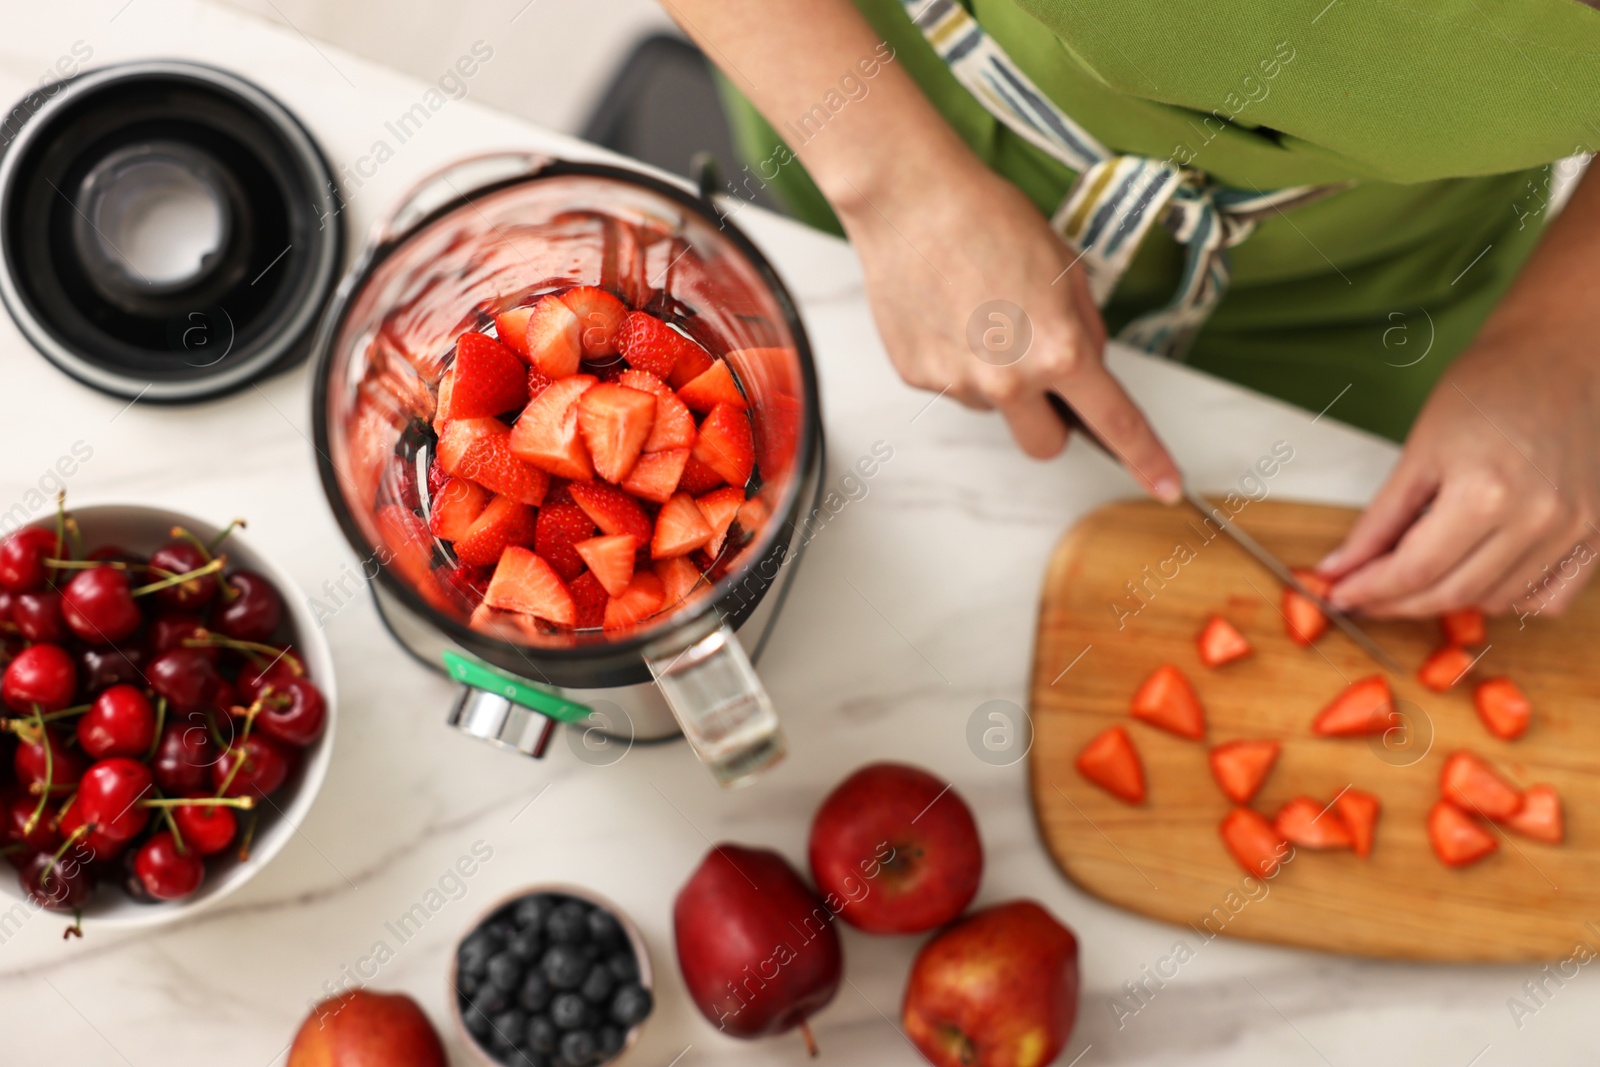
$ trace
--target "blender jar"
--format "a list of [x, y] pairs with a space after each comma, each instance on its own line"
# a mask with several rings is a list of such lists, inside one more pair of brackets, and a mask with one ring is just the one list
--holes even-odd
[[[782, 757], [784, 741], [769, 699], [734, 632], [791, 580], [805, 513], [814, 507], [822, 452], [815, 374], [803, 328], [783, 286], [757, 249], [705, 200], [641, 172], [516, 154], [463, 161], [422, 183], [382, 225], [342, 284], [319, 330], [312, 414], [319, 468], [330, 504], [384, 604], [395, 602], [415, 627], [442, 639], [444, 667], [467, 687], [451, 718], [457, 727], [532, 755], [541, 755], [555, 720], [586, 721], [585, 691], [613, 692], [654, 682], [695, 751], [725, 785], [743, 782]], [[479, 610], [448, 581], [454, 558], [428, 531], [429, 467], [436, 441], [431, 425], [439, 383], [461, 332], [492, 327], [492, 315], [576, 285], [596, 285], [676, 326], [729, 365], [748, 400], [756, 459], [741, 542], [726, 545], [694, 595], [631, 629], [556, 631], [530, 619]]]

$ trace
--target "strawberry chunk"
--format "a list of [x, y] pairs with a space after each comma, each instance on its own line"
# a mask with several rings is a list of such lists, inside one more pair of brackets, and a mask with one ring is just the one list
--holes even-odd
[[568, 306], [555, 296], [545, 296], [534, 305], [526, 324], [526, 354], [529, 362], [550, 377], [558, 380], [576, 374], [581, 356], [581, 331], [579, 319]]
[[1353, 788], [1347, 788], [1335, 799], [1335, 807], [1349, 830], [1352, 841], [1351, 846], [1358, 857], [1365, 858], [1370, 854], [1375, 835], [1375, 827], [1381, 808], [1381, 802], [1375, 795]]
[[603, 533], [610, 535], [627, 534], [636, 537], [641, 545], [651, 539], [652, 525], [650, 519], [636, 500], [618, 488], [604, 483], [585, 482], [570, 484], [569, 489], [573, 500], [593, 521]]
[[533, 305], [528, 305], [507, 310], [494, 317], [496, 333], [500, 342], [509, 348], [525, 362], [531, 362], [527, 338], [528, 323], [533, 313]]
[[577, 422], [597, 474], [609, 482], [618, 483], [627, 477], [649, 436], [655, 417], [657, 399], [650, 394], [612, 383], [600, 383], [585, 391], [577, 403]]
[[453, 549], [460, 563], [472, 566], [494, 566], [508, 546], [527, 547], [535, 542], [535, 515], [534, 510], [509, 497], [495, 496], [463, 536], [455, 540]]
[[569, 590], [574, 600], [576, 615], [574, 629], [598, 629], [603, 626], [605, 609], [609, 596], [594, 574], [585, 571], [570, 583]]
[[527, 367], [510, 348], [482, 333], [468, 332], [458, 337], [455, 360], [452, 368], [448, 419], [473, 418], [498, 415], [509, 410], [521, 408], [528, 400]]
[[1486, 621], [1483, 612], [1475, 608], [1464, 608], [1443, 614], [1439, 619], [1443, 637], [1447, 643], [1462, 646], [1475, 647], [1483, 645], [1486, 640]]
[[1464, 810], [1494, 821], [1503, 821], [1515, 815], [1523, 804], [1523, 793], [1496, 772], [1486, 761], [1468, 751], [1455, 751], [1448, 756], [1440, 776], [1440, 792], [1442, 797]]
[[1209, 667], [1218, 667], [1237, 660], [1249, 655], [1252, 649], [1247, 640], [1230, 622], [1219, 615], [1213, 615], [1207, 621], [1198, 638], [1199, 655], [1203, 664]]
[[686, 447], [655, 453], [646, 453], [640, 456], [628, 476], [622, 483], [622, 488], [637, 497], [657, 503], [665, 503], [675, 492], [690, 454]]
[[1515, 740], [1525, 732], [1531, 720], [1531, 704], [1515, 682], [1504, 676], [1481, 681], [1474, 690], [1474, 703], [1479, 717], [1491, 734], [1503, 740]]
[[399, 573], [410, 582], [419, 586], [432, 584], [431, 560], [433, 549], [433, 543], [420, 517], [402, 504], [388, 504], [378, 509], [375, 517], [382, 543], [390, 551], [386, 565]]
[[658, 515], [651, 545], [651, 556], [658, 559], [685, 555], [706, 545], [713, 535], [713, 529], [707, 522], [694, 498], [685, 493], [678, 493], [665, 504]]
[[644, 571], [635, 575], [633, 580], [621, 596], [612, 597], [606, 604], [603, 626], [607, 630], [615, 630], [633, 625], [655, 614], [661, 607], [664, 597], [663, 582], [651, 571]]
[[524, 461], [514, 451], [511, 432], [495, 418], [451, 420], [438, 440], [438, 456], [441, 467], [450, 475], [471, 480], [498, 494], [508, 496], [530, 506], [539, 506], [548, 487], [548, 478], [544, 471]]
[[530, 399], [538, 397], [547, 388], [554, 383], [554, 379], [536, 367], [527, 367], [527, 383], [528, 395]]
[[580, 326], [580, 345], [583, 357], [590, 358], [615, 354], [618, 350], [618, 335], [628, 315], [627, 307], [616, 297], [603, 289], [591, 286], [579, 286], [567, 291], [559, 298], [575, 314]]
[[1423, 685], [1434, 692], [1445, 692], [1467, 673], [1474, 661], [1472, 654], [1459, 646], [1447, 645], [1436, 650], [1426, 659], [1419, 669], [1418, 676]]
[[710, 412], [721, 404], [727, 404], [742, 411], [747, 405], [729, 366], [725, 360], [715, 360], [706, 370], [677, 389], [680, 398], [690, 409], [701, 412]]
[[742, 489], [749, 480], [754, 467], [754, 447], [750, 419], [742, 408], [727, 404], [718, 404], [705, 417], [692, 450], [693, 457], [704, 464], [730, 485]]
[[1245, 807], [1235, 807], [1220, 822], [1219, 832], [1225, 846], [1237, 863], [1249, 874], [1263, 878], [1272, 877], [1292, 847], [1266, 818], [1253, 810]]
[[652, 568], [663, 583], [664, 591], [662, 610], [675, 606], [689, 596], [699, 583], [702, 576], [700, 570], [686, 557], [679, 556], [656, 560]]
[[721, 553], [729, 529], [745, 500], [743, 489], [728, 487], [696, 498], [696, 502], [713, 534], [704, 547], [705, 552], [714, 559]]
[[485, 595], [484, 603], [492, 608], [536, 617], [559, 626], [572, 626], [576, 616], [575, 605], [569, 590], [549, 564], [534, 552], [522, 547], [510, 546], [502, 554]]
[[[1326, 631], [1329, 624], [1320, 607], [1291, 587], [1286, 587], [1283, 593], [1281, 609], [1285, 619], [1287, 634], [1298, 644], [1309, 646]], [[1332, 587], [1332, 583], [1314, 571], [1307, 569], [1294, 569], [1292, 572], [1305, 588], [1320, 597], [1325, 598]]]
[[1386, 679], [1377, 674], [1353, 682], [1319, 712], [1312, 724], [1313, 733], [1322, 736], [1355, 736], [1384, 733], [1392, 726], [1395, 715], [1393, 696]]
[[657, 399], [654, 423], [642, 450], [647, 453], [692, 447], [696, 436], [696, 425], [692, 414], [670, 387], [658, 377], [645, 371], [630, 368], [622, 372], [618, 379], [618, 384], [654, 395]]
[[1564, 822], [1562, 805], [1559, 795], [1553, 787], [1547, 784], [1535, 784], [1524, 792], [1523, 807], [1504, 822], [1507, 827], [1523, 836], [1546, 843], [1560, 845], [1564, 839]]
[[510, 431], [509, 446], [512, 453], [525, 462], [558, 477], [582, 481], [593, 478], [593, 469], [578, 428], [576, 404], [580, 397], [596, 384], [596, 379], [587, 375], [577, 375], [554, 382], [528, 404]]
[[1285, 803], [1274, 818], [1273, 825], [1278, 834], [1293, 845], [1315, 849], [1344, 849], [1353, 847], [1353, 836], [1333, 805], [1325, 805], [1306, 796], [1298, 796]]
[[1447, 800], [1439, 800], [1430, 811], [1427, 820], [1427, 831], [1431, 847], [1441, 862], [1448, 866], [1459, 867], [1475, 863], [1496, 851], [1499, 843], [1494, 836], [1469, 814]]
[[1137, 749], [1125, 728], [1115, 724], [1095, 736], [1080, 751], [1075, 761], [1075, 767], [1084, 778], [1113, 796], [1131, 805], [1143, 804], [1147, 794], [1144, 770]]
[[1172, 664], [1162, 664], [1142, 683], [1132, 699], [1131, 712], [1135, 718], [1182, 737], [1198, 740], [1205, 736], [1205, 723], [1204, 714], [1198, 698], [1186, 677]]
[[684, 466], [679, 482], [679, 488], [683, 491], [696, 496], [702, 495], [724, 484], [724, 479], [718, 473], [695, 457], [691, 453]]
[[664, 376], [671, 387], [676, 391], [692, 381], [711, 367], [715, 360], [702, 346], [690, 339], [686, 338], [687, 343], [676, 352], [676, 364], [670, 374]]
[[1225, 796], [1238, 805], [1246, 805], [1256, 795], [1281, 753], [1281, 743], [1274, 740], [1236, 740], [1213, 747], [1208, 757], [1211, 772]]
[[572, 501], [543, 507], [538, 514], [535, 537], [533, 543], [536, 550], [564, 580], [572, 581], [584, 570], [584, 561], [575, 548], [576, 544], [593, 536], [596, 527], [587, 513]]
[[687, 349], [699, 347], [696, 343], [654, 316], [642, 311], [628, 313], [618, 337], [619, 348], [630, 366], [664, 379], [673, 373], [681, 354]]
[[639, 541], [629, 534], [600, 536], [578, 542], [573, 546], [609, 596], [621, 596], [632, 580]]
[[492, 493], [468, 480], [451, 477], [432, 498], [429, 519], [429, 526], [434, 535], [446, 541], [455, 541], [467, 536], [471, 527], [482, 514], [490, 501]]

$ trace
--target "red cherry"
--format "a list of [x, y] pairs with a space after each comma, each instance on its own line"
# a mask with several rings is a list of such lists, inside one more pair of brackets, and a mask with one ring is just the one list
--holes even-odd
[[235, 596], [218, 610], [214, 617], [214, 628], [225, 636], [244, 641], [263, 642], [270, 640], [280, 623], [283, 610], [282, 600], [277, 590], [267, 578], [251, 571], [237, 571], [225, 579]]
[[326, 704], [321, 691], [307, 678], [298, 677], [279, 682], [271, 682], [265, 692], [263, 705], [256, 718], [256, 728], [276, 739], [301, 747], [309, 745], [320, 737], [326, 725]]
[[151, 897], [166, 901], [177, 900], [192, 894], [202, 883], [205, 872], [204, 864], [198, 852], [180, 850], [170, 832], [162, 831], [151, 836], [137, 852], [134, 862], [136, 874]]
[[59, 557], [59, 543], [54, 531], [37, 525], [19, 530], [0, 543], [0, 585], [13, 592], [22, 592], [44, 587], [47, 581], [46, 559]]
[[[185, 845], [205, 856], [215, 854], [226, 849], [233, 840], [237, 830], [237, 821], [232, 808], [218, 805], [182, 805], [172, 809], [173, 816]], [[196, 794], [197, 799], [205, 794]]]
[[[186, 647], [184, 641], [204, 635], [206, 630], [203, 618], [196, 614], [176, 612], [162, 615], [154, 620], [150, 629], [148, 645], [152, 654], [157, 655], [177, 648]], [[203, 647], [198, 649], [214, 662], [218, 660], [221, 650], [214, 647]]]
[[125, 757], [142, 758], [155, 738], [156, 717], [150, 702], [143, 692], [132, 685], [120, 684], [105, 690], [96, 697], [89, 711], [78, 719], [76, 732], [82, 750], [92, 758]]
[[0, 585], [0, 625], [13, 622], [16, 594]]
[[146, 667], [145, 674], [152, 689], [160, 696], [164, 696], [177, 711], [190, 711], [209, 707], [218, 695], [221, 678], [214, 664], [203, 649], [191, 648], [175, 648], [160, 654]]
[[105, 562], [140, 563], [144, 562], [141, 556], [119, 545], [113, 544], [107, 544], [99, 547], [89, 552], [86, 557], [89, 561], [98, 562]]
[[144, 684], [143, 667], [148, 658], [144, 650], [132, 645], [119, 648], [82, 648], [78, 654], [78, 667], [83, 691], [87, 694], [95, 694], [113, 685], [127, 683]]
[[49, 808], [29, 832], [28, 825], [37, 810], [37, 800], [25, 795], [18, 795], [6, 800], [2, 813], [5, 822], [0, 827], [0, 839], [7, 843], [20, 844], [30, 851], [54, 852], [61, 844], [61, 835], [57, 821]]
[[8, 664], [0, 681], [0, 697], [17, 713], [30, 714], [36, 705], [45, 712], [60, 710], [70, 705], [77, 690], [77, 672], [72, 658], [58, 645], [42, 643], [25, 648]]
[[269, 661], [258, 663], [252, 661], [245, 664], [239, 672], [236, 682], [240, 702], [247, 704], [253, 702], [260, 693], [262, 686], [268, 683], [285, 682], [292, 678], [305, 676], [307, 671], [302, 660], [292, 648], [286, 647], [281, 653]]
[[70, 851], [58, 860], [51, 853], [37, 852], [19, 869], [19, 881], [23, 891], [34, 904], [48, 910], [70, 913], [80, 911], [91, 895], [96, 885], [86, 863], [75, 856]]
[[62, 611], [68, 627], [81, 639], [91, 644], [105, 645], [117, 643], [132, 635], [139, 627], [142, 617], [133, 596], [126, 571], [103, 565], [79, 571], [67, 584], [62, 601]]
[[[233, 797], [249, 795], [258, 798], [270, 795], [282, 785], [289, 771], [293, 751], [258, 733], [253, 733], [241, 743], [237, 743], [220, 757], [211, 768], [213, 785], [226, 796]], [[240, 768], [229, 783], [229, 776], [237, 762]]]
[[[211, 573], [155, 591], [151, 595], [163, 608], [174, 611], [195, 612], [204, 610], [216, 597], [218, 589], [217, 575]], [[185, 539], [174, 539], [157, 549], [150, 557], [149, 565], [174, 574], [183, 574], [200, 569], [210, 562], [210, 557], [197, 545]], [[167, 577], [159, 574], [154, 578]]]
[[123, 757], [114, 757], [94, 763], [82, 776], [77, 799], [71, 810], [76, 810], [80, 818], [109, 840], [115, 842], [128, 842], [148, 825], [151, 810], [137, 803], [152, 794], [154, 785], [152, 772], [145, 764]]
[[152, 770], [158, 786], [168, 795], [186, 795], [204, 789], [210, 777], [210, 769], [217, 759], [217, 752], [202, 714], [192, 714], [166, 724], [152, 761]]
[[[31, 791], [34, 786], [44, 787], [48, 779], [54, 793], [64, 791], [63, 787], [75, 786], [83, 775], [85, 766], [82, 756], [76, 751], [65, 747], [61, 737], [53, 726], [47, 726], [38, 740], [21, 739], [13, 757], [13, 768], [18, 782]], [[50, 767], [47, 773], [45, 749], [48, 743], [50, 754]]]
[[47, 589], [14, 594], [11, 618], [22, 636], [32, 642], [64, 643], [70, 636], [63, 617], [61, 593]]

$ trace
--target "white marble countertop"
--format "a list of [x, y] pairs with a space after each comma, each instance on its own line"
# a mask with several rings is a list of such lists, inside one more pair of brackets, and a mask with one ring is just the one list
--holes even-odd
[[[820, 364], [832, 480], [880, 439], [895, 451], [869, 488], [813, 541], [761, 673], [784, 716], [793, 754], [775, 773], [735, 798], [720, 792], [682, 744], [637, 747], [610, 767], [587, 766], [559, 741], [543, 764], [516, 758], [448, 731], [442, 720], [452, 690], [393, 646], [365, 601], [341, 611], [326, 626], [339, 667], [340, 723], [332, 768], [317, 805], [284, 852], [238, 894], [178, 925], [128, 934], [90, 928], [85, 940], [63, 943], [55, 916], [38, 917], [0, 944], [0, 1063], [263, 1066], [279, 1063], [306, 1007], [345, 976], [475, 840], [490, 844], [494, 858], [371, 981], [415, 995], [450, 1037], [443, 978], [452, 941], [490, 901], [529, 882], [582, 882], [619, 902], [641, 925], [659, 965], [659, 1007], [628, 1064], [802, 1063], [798, 1039], [748, 1046], [717, 1034], [688, 1003], [672, 961], [671, 897], [712, 841], [730, 839], [775, 847], [802, 865], [809, 813], [851, 767], [877, 757], [911, 760], [950, 778], [976, 810], [989, 856], [979, 902], [1035, 896], [1079, 933], [1084, 979], [1080, 1021], [1062, 1064], [1592, 1064], [1600, 1054], [1600, 979], [1576, 978], [1518, 1028], [1505, 1005], [1537, 968], [1404, 965], [1219, 941], [1119, 1030], [1108, 1001], [1174, 943], [1176, 929], [1121, 912], [1078, 891], [1056, 873], [1034, 835], [1022, 764], [996, 768], [974, 757], [964, 737], [969, 714], [987, 699], [1024, 702], [1039, 582], [1052, 544], [1086, 510], [1134, 491], [1128, 478], [1083, 447], [1043, 466], [1018, 455], [1000, 423], [903, 387], [885, 363], [849, 248], [752, 209], [739, 216], [797, 293]], [[352, 559], [323, 502], [307, 440], [308, 380], [304, 368], [217, 403], [178, 409], [123, 404], [72, 382], [34, 353], [7, 318], [0, 319], [0, 396], [6, 399], [0, 501], [17, 501], [76, 440], [94, 451], [68, 485], [73, 501], [159, 503], [215, 519], [248, 515], [251, 538], [313, 592]], [[425, 86], [297, 35], [188, 0], [106, 0], [40, 5], [9, 1], [0, 38], [0, 99], [15, 100], [76, 45], [96, 62], [176, 55], [217, 63], [259, 81], [301, 116], [338, 167], [355, 166]], [[1395, 456], [1390, 445], [1172, 366], [1122, 354], [1114, 362], [1204, 491], [1226, 488], [1277, 438], [1293, 442], [1298, 458], [1273, 485], [1279, 496], [1356, 503], [1368, 498]], [[921, 1063], [893, 1023], [916, 939], [873, 939], [845, 930], [848, 983], [815, 1023], [824, 1053], [835, 1065]], [[389, 160], [346, 189], [356, 235], [421, 173], [468, 152], [514, 146], [593, 155], [593, 150], [466, 101], [451, 101]], [[537, 62], [537, 57], [496, 53], [492, 63]]]

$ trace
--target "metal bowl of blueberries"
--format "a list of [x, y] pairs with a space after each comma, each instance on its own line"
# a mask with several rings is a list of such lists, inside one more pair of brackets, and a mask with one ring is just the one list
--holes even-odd
[[633, 1045], [654, 1004], [652, 970], [648, 949], [634, 924], [614, 905], [586, 889], [566, 884], [533, 887], [499, 902], [482, 917], [458, 944], [451, 971], [453, 1015], [469, 1046], [484, 1063], [509, 1067], [594, 1067], [614, 1061]]

